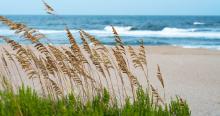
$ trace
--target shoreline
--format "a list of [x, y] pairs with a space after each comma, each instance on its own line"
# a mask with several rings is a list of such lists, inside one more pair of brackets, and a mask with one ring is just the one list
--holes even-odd
[[199, 48], [186, 48], [179, 46], [168, 46], [164, 45], [166, 46], [144, 46], [146, 47], [150, 54], [169, 54], [182, 55], [186, 54], [199, 55], [220, 55], [220, 50], [215, 49]]
[[[145, 48], [149, 49], [147, 48], [151, 48], [153, 52], [151, 53], [164, 53], [162, 54], [167, 53], [171, 53], [172, 55], [172, 53], [176, 54], [175, 51], [187, 51], [183, 53], [192, 53], [193, 51], [193, 54], [205, 54], [209, 53], [208, 54], [212, 53], [219, 52], [220, 55], [220, 50], [216, 49], [199, 47], [198, 48], [196, 47], [194, 48], [181, 46], [167, 45], [145, 45], [144, 44]], [[71, 45], [69, 44], [53, 44], [51, 45], [58, 46], [63, 46], [67, 47]], [[7, 43], [3, 42], [5, 43], [0, 43], [0, 47], [8, 46]], [[167, 52], [164, 51], [160, 52], [157, 50], [162, 48], [165, 48]], [[21, 45], [28, 46], [33, 46], [30, 44], [24, 44], [20, 43]], [[127, 46], [137, 47], [140, 45], [124, 45]], [[111, 47], [115, 45], [113, 45], [106, 45], [104, 46]], [[81, 45], [83, 44], [78, 44]], [[174, 50], [171, 49], [176, 49]]]

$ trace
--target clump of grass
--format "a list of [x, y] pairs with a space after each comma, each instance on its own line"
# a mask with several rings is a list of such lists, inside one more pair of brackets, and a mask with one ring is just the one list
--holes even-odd
[[120, 107], [116, 104], [110, 104], [110, 96], [109, 92], [105, 89], [100, 95], [95, 96], [92, 100], [85, 103], [82, 102], [81, 98], [76, 97], [74, 94], [68, 94], [65, 98], [54, 101], [48, 98], [42, 98], [33, 90], [31, 88], [22, 86], [18, 91], [17, 95], [11, 91], [1, 91], [0, 94], [1, 99], [0, 104], [0, 115], [4, 116], [13, 115], [33, 116], [38, 115], [44, 116], [49, 115], [84, 115], [82, 116], [91, 115], [108, 115], [115, 116], [119, 115], [124, 116], [131, 116], [138, 115], [145, 116], [143, 115], [150, 116], [169, 116], [173, 115], [178, 116], [189, 116], [190, 112], [189, 108], [186, 102], [184, 102], [178, 97], [174, 100], [172, 100], [170, 104], [165, 105], [164, 107], [160, 106], [157, 106], [153, 104], [151, 99], [148, 94], [143, 91], [140, 87], [137, 92], [137, 100], [132, 104], [129, 99], [126, 99], [125, 105], [122, 107]]

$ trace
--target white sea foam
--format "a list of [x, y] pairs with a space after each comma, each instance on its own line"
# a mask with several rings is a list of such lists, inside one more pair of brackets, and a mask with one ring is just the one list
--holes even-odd
[[204, 25], [206, 23], [200, 22], [195, 22], [192, 24], [197, 25]]
[[[118, 33], [122, 36], [141, 37], [158, 37], [181, 38], [207, 38], [220, 39], [220, 32], [218, 31], [212, 31], [211, 29], [207, 31], [198, 31], [196, 30], [201, 30], [201, 28], [196, 29], [196, 28], [185, 29], [179, 28], [171, 28], [167, 27], [162, 30], [158, 31], [146, 30], [131, 30], [132, 27], [128, 26], [129, 27], [115, 27]], [[96, 36], [113, 36], [111, 27], [109, 25], [102, 30], [84, 30]], [[50, 34], [54, 34], [65, 35], [65, 31], [63, 30], [38, 30], [42, 33], [50, 35]], [[13, 31], [5, 29], [0, 29], [0, 35], [13, 35]], [[79, 30], [73, 30], [69, 30], [74, 34], [77, 34]]]
[[[207, 49], [220, 50], [220, 46], [214, 46], [200, 45], [190, 45], [192, 46], [188, 45], [183, 45], [180, 47], [187, 48], [203, 48]], [[173, 46], [178, 46], [176, 45], [175, 45]]]
[[193, 32], [197, 30], [194, 28], [187, 29], [177, 28], [172, 28], [166, 27], [161, 31], [164, 32]]
[[[121, 36], [125, 36], [142, 37], [164, 37], [181, 38], [219, 38], [220, 40], [220, 32], [207, 31], [205, 32], [195, 31], [198, 29], [189, 29], [173, 28], [169, 28], [167, 27], [160, 31], [142, 30], [118, 30], [116, 29]], [[112, 31], [100, 30], [86, 30], [90, 33], [99, 36], [113, 36]]]
[[[126, 31], [130, 31], [132, 28], [132, 26], [124, 26], [126, 27], [120, 26], [114, 26], [114, 27], [116, 30], [121, 32]], [[111, 26], [107, 26], [103, 29], [109, 32], [112, 32], [112, 27]]]

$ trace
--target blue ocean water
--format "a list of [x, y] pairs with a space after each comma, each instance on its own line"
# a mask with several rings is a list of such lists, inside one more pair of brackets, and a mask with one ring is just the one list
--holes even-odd
[[[103, 43], [107, 45], [111, 45], [115, 44], [114, 39], [110, 25], [114, 25], [116, 29], [121, 36], [125, 44], [131, 45], [135, 45], [139, 44], [138, 40], [143, 39], [145, 45], [167, 45], [187, 47], [197, 48], [202, 47], [200, 48], [220, 49], [220, 16], [59, 16], [62, 18], [57, 18], [53, 16], [45, 15], [37, 15], [33, 16], [29, 15], [24, 16], [20, 15], [11, 16], [6, 16], [6, 17], [16, 22], [19, 22], [27, 24], [30, 27], [38, 29], [42, 33], [46, 34], [47, 38], [54, 44], [70, 44], [65, 34], [64, 28], [65, 28], [64, 22], [68, 25], [71, 31], [77, 40], [77, 42], [81, 43], [78, 33], [79, 29], [83, 29], [91, 34], [95, 36]], [[8, 36], [17, 41], [24, 44], [29, 42], [23, 38], [21, 38], [13, 33], [13, 31], [9, 30], [8, 27], [0, 23], [0, 35]], [[4, 43], [1, 39], [0, 43]]]

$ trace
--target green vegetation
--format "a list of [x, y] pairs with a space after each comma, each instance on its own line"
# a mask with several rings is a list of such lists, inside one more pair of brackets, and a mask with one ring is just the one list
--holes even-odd
[[147, 94], [140, 88], [137, 92], [137, 100], [132, 104], [128, 98], [125, 104], [123, 107], [118, 106], [116, 102], [113, 102], [116, 104], [111, 104], [109, 94], [106, 88], [103, 93], [94, 97], [92, 101], [88, 101], [84, 103], [78, 98], [72, 94], [62, 99], [55, 101], [51, 100], [49, 96], [45, 98], [38, 96], [36, 92], [29, 88], [23, 87], [19, 89], [18, 94], [16, 94], [9, 90], [0, 92], [0, 99], [1, 97], [0, 106], [0, 115], [3, 116], [21, 115], [26, 116], [53, 116], [51, 115], [62, 116], [73, 115], [98, 116], [102, 115], [109, 116], [119, 116], [117, 115], [126, 116], [190, 116], [190, 111], [186, 102], [181, 101], [179, 98], [172, 100], [170, 104], [166, 104], [163, 108], [161, 105], [154, 105], [148, 94]]

